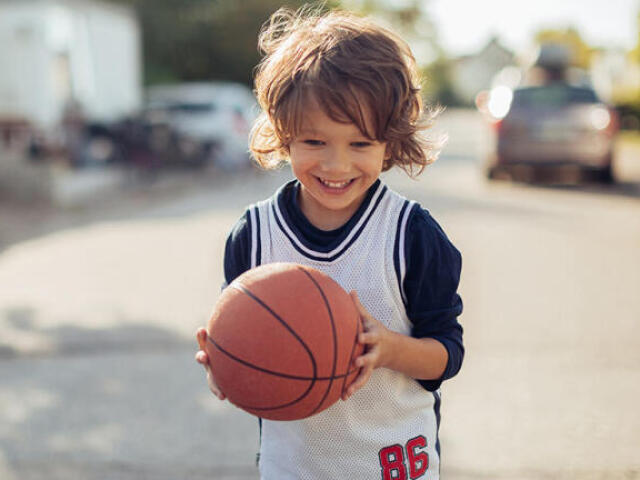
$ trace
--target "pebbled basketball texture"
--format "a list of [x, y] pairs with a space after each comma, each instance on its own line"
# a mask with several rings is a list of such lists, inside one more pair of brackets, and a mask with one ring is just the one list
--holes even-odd
[[291, 263], [272, 263], [249, 270], [235, 280], [223, 291], [216, 304], [208, 325], [207, 351], [214, 380], [232, 403], [253, 415], [274, 420], [296, 420], [316, 414], [329, 407], [339, 399], [345, 386], [352, 382], [358, 372], [351, 362], [362, 353], [363, 346], [356, 341], [361, 328], [360, 316], [350, 296], [329, 276], [313, 268]]

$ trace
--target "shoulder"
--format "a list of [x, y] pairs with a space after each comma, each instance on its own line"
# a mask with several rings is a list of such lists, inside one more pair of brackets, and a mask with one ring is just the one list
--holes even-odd
[[228, 235], [225, 248], [224, 262], [225, 278], [226, 285], [230, 283], [239, 275], [261, 263], [261, 221], [265, 222], [260, 213], [264, 206], [272, 205], [276, 202], [281, 201], [291, 194], [292, 182], [288, 182], [277, 190], [272, 196], [264, 200], [248, 206], [240, 217], [232, 227]]
[[454, 257], [461, 258], [460, 253], [451, 241], [441, 226], [429, 212], [418, 204], [414, 204], [409, 212], [407, 221], [405, 246], [407, 256], [416, 257], [425, 257], [425, 260], [432, 259], [436, 256], [440, 257], [444, 255], [454, 260]]
[[250, 207], [248, 208], [236, 222], [231, 229], [227, 237], [224, 256], [224, 264], [225, 284], [229, 284], [238, 276], [243, 273], [251, 267], [251, 240], [252, 230], [256, 228], [252, 227]]
[[448, 298], [456, 292], [460, 278], [462, 262], [461, 254], [449, 239], [441, 226], [428, 211], [415, 204], [410, 211], [405, 229], [404, 242], [397, 248], [398, 252], [397, 258], [400, 265], [406, 268], [399, 268], [401, 289], [410, 317], [428, 307], [424, 303], [435, 304], [443, 302], [448, 303]]
[[399, 216], [394, 255], [397, 261], [406, 265], [409, 270], [412, 266], [422, 268], [424, 263], [444, 255], [454, 260], [458, 258], [460, 262], [460, 253], [450, 240], [442, 227], [430, 213], [419, 204], [413, 201], [405, 200]]

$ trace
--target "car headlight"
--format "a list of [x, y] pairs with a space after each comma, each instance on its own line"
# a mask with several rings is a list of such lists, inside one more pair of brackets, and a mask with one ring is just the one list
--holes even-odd
[[604, 130], [610, 125], [611, 121], [611, 116], [609, 112], [606, 108], [600, 107], [594, 107], [590, 113], [590, 120], [591, 124], [595, 129], [600, 130]]
[[504, 85], [500, 85], [492, 89], [490, 93], [487, 108], [490, 114], [497, 119], [501, 119], [505, 117], [509, 111], [513, 97], [513, 93], [512, 89]]

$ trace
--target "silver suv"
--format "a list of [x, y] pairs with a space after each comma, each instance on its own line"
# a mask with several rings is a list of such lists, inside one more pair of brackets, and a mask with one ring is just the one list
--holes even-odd
[[211, 150], [214, 162], [219, 166], [227, 170], [234, 170], [247, 166], [250, 161], [248, 150], [248, 137], [251, 125], [258, 112], [257, 102], [251, 90], [243, 84], [227, 82], [201, 82], [199, 83], [185, 83], [150, 87], [147, 92], [147, 110], [160, 111], [164, 113], [172, 127], [177, 131], [208, 146]]
[[547, 168], [570, 167], [594, 174], [599, 180], [608, 182], [612, 180], [613, 141], [618, 126], [615, 112], [599, 100], [593, 90], [589, 88], [572, 86], [564, 83], [554, 83], [548, 85], [516, 88], [513, 92], [508, 110], [502, 119], [496, 122], [496, 146], [489, 160], [488, 177], [495, 178], [523, 167], [533, 171]]

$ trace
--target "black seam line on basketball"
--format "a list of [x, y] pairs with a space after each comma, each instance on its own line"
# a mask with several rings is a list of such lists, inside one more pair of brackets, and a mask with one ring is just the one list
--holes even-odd
[[321, 287], [309, 272], [301, 267], [296, 267], [301, 271], [311, 280], [318, 290], [324, 302], [328, 312], [332, 330], [333, 340], [333, 363], [331, 372], [332, 376], [326, 391], [319, 403], [311, 413], [314, 414], [321, 406], [327, 397], [331, 389], [336, 371], [337, 359], [337, 336], [335, 324], [331, 307], [325, 294]]
[[249, 404], [245, 404], [235, 403], [238, 407], [246, 409], [262, 411], [282, 409], [295, 404], [307, 396], [313, 387], [316, 381], [312, 381], [307, 388], [299, 397], [292, 400], [286, 403], [273, 406], [264, 407], [260, 406], [254, 406]]
[[317, 376], [313, 377], [293, 375], [275, 371], [260, 367], [238, 357], [237, 357], [229, 352], [217, 343], [208, 335], [208, 340], [222, 353], [235, 361], [253, 369], [275, 376], [294, 380], [307, 381], [326, 381], [334, 379], [339, 379], [352, 374], [356, 369], [351, 370], [344, 374], [339, 374], [332, 377]]
[[312, 375], [313, 380], [317, 379], [317, 367], [315, 359], [311, 350], [305, 342], [285, 320], [273, 310], [267, 304], [248, 289], [239, 283], [232, 283], [231, 286], [244, 293], [259, 304], [266, 310], [288, 330], [298, 341], [306, 351], [311, 361], [313, 374]]
[[[307, 352], [312, 363], [313, 376], [306, 390], [298, 397], [286, 403], [267, 407], [257, 407], [244, 404], [242, 405], [238, 404], [239, 407], [248, 409], [259, 410], [274, 410], [284, 408], [303, 400], [312, 390], [317, 380], [317, 368], [315, 360], [312, 353], [307, 345], [287, 323], [264, 302], [244, 286], [236, 283], [230, 285], [240, 291], [255, 301], [271, 314], [275, 318], [300, 342]], [[212, 343], [229, 356], [250, 367], [256, 369], [263, 371], [263, 369], [242, 360], [232, 355], [228, 352], [224, 352], [211, 338]]]

